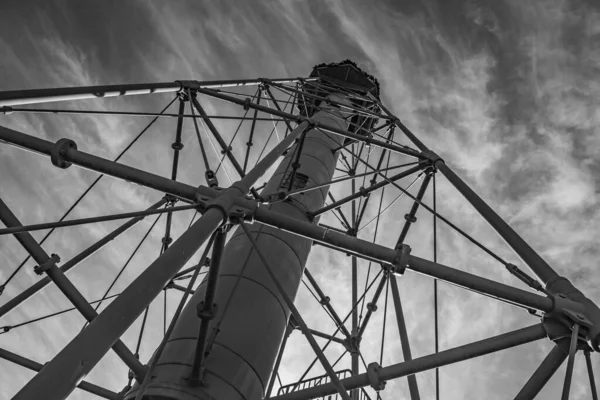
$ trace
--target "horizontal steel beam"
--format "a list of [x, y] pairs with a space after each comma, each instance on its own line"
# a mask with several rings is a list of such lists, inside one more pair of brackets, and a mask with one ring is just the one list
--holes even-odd
[[[43, 365], [39, 363], [16, 354], [4, 349], [0, 349], [0, 358], [4, 359], [28, 369], [38, 372], [43, 368]], [[114, 400], [118, 400], [122, 399], [122, 395], [93, 384], [83, 381], [76, 386], [80, 389], [105, 399]]]
[[[247, 79], [243, 80], [194, 81], [183, 81], [133, 84], [90, 86], [56, 88], [46, 89], [20, 90], [0, 92], [0, 106], [8, 106], [43, 103], [49, 102], [75, 100], [121, 96], [176, 92], [181, 91], [183, 82], [192, 82], [199, 87], [212, 88], [218, 88], [248, 86], [258, 85], [262, 83], [262, 79]], [[275, 82], [282, 83], [295, 83], [300, 79], [276, 79]], [[308, 80], [314, 80], [317, 78], [305, 78]]]
[[[500, 335], [426, 356], [381, 368], [373, 368], [373, 363], [367, 373], [357, 375], [341, 380], [342, 385], [348, 390], [364, 387], [375, 384], [374, 380], [381, 382], [414, 374], [435, 368], [470, 359], [495, 352], [535, 341], [546, 337], [546, 332], [542, 324], [532, 326]], [[323, 397], [336, 393], [336, 387], [331, 383], [326, 384], [292, 392], [271, 398], [273, 400], [302, 400]]]

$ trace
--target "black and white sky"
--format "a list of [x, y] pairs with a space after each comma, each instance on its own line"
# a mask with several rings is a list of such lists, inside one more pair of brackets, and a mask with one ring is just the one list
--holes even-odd
[[[537, 250], [551, 265], [595, 301], [600, 301], [599, 245], [600, 129], [600, 2], [593, 0], [481, 0], [363, 1], [359, 0], [203, 1], [8, 1], [0, 3], [0, 90], [125, 83], [307, 76], [315, 64], [351, 59], [381, 82], [383, 102], [432, 148]], [[0, 146], [0, 196], [25, 224], [57, 220], [98, 174], [75, 168], [58, 170], [46, 159], [5, 145]], [[512, 399], [553, 345], [546, 340], [441, 369], [442, 399]], [[451, 286], [440, 285], [440, 348], [445, 349], [536, 323], [527, 313]], [[112, 159], [148, 121], [142, 119], [95, 116], [45, 116], [16, 114], [0, 115], [1, 125], [54, 141], [62, 137], [74, 138], [80, 149]], [[83, 326], [83, 318], [72, 313], [0, 335], [0, 346], [43, 363], [52, 358]], [[113, 245], [90, 258], [82, 267], [69, 275], [89, 300], [98, 299], [154, 219], [150, 217]], [[399, 280], [414, 357], [433, 352], [432, 280], [408, 273]], [[144, 209], [160, 197], [157, 193], [105, 177], [71, 217]], [[439, 178], [438, 211], [507, 260], [526, 268], [450, 185]], [[502, 267], [445, 226], [440, 226], [439, 262], [522, 288]], [[160, 120], [122, 162], [167, 176], [170, 172], [173, 120]], [[318, 280], [343, 312], [348, 311], [349, 259], [316, 248], [310, 260]], [[118, 222], [58, 230], [43, 247], [67, 260], [117, 226]], [[68, 302], [51, 287], [2, 319], [2, 327], [69, 307]], [[161, 110], [171, 98], [161, 97], [145, 100], [123, 98], [64, 104], [65, 108]], [[110, 352], [86, 379], [118, 391], [125, 385], [126, 367]], [[303, 337], [295, 332], [280, 375], [287, 383], [297, 379], [312, 357]], [[0, 398], [10, 398], [34, 374], [0, 359]], [[26, 255], [14, 238], [0, 235], [0, 281], [4, 282]], [[423, 214], [408, 240], [416, 255], [431, 258], [431, 216]], [[381, 228], [385, 233], [377, 242], [392, 246], [409, 202], [401, 200], [388, 210]], [[317, 305], [302, 288], [296, 300], [311, 325], [323, 331], [332, 329]], [[145, 246], [111, 293], [118, 293], [158, 254], [157, 246]], [[156, 304], [149, 313], [154, 322], [140, 353], [145, 362], [162, 337], [162, 305]], [[0, 304], [37, 280], [30, 261], [0, 296]], [[582, 356], [576, 361], [572, 400], [591, 398]], [[385, 332], [390, 341], [382, 362], [387, 365], [402, 360], [395, 323], [388, 321]], [[197, 185], [203, 176], [198, 155], [185, 160], [189, 168], [180, 179]], [[564, 372], [563, 365], [538, 398], [559, 398]], [[377, 312], [372, 335], [365, 339], [365, 348], [379, 349], [383, 312]], [[418, 375], [423, 398], [432, 398], [434, 391], [432, 372]], [[397, 393], [407, 393], [405, 380], [389, 383], [384, 398], [405, 398]], [[138, 320], [123, 340], [133, 348], [140, 324]], [[188, 148], [194, 147], [192, 127], [188, 127]], [[179, 297], [172, 295], [168, 306], [171, 313]], [[72, 399], [92, 398], [84, 393], [74, 392]], [[384, 200], [390, 202], [397, 195], [390, 190]], [[375, 349], [369, 362], [380, 359]], [[158, 243], [161, 232], [149, 235]], [[45, 231], [33, 235], [40, 240]]]

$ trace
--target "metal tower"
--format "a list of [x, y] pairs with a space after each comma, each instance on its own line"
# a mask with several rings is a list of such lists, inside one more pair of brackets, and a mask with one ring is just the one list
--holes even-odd
[[[0, 319], [53, 282], [90, 324], [45, 365], [0, 348], [0, 357], [38, 372], [16, 395], [14, 399], [65, 399], [76, 387], [106, 399], [216, 400], [269, 398], [278, 400], [398, 398], [398, 394], [386, 392], [386, 382], [406, 377], [411, 400], [420, 399], [417, 373], [435, 369], [436, 398], [444, 398], [439, 392], [439, 367], [547, 338], [556, 345], [522, 388], [508, 395], [521, 400], [534, 398], [564, 361], [568, 359], [562, 398], [568, 399], [576, 351], [581, 350], [586, 358], [593, 399], [597, 397], [589, 353], [600, 350], [600, 309], [565, 278], [559, 275], [434, 152], [382, 104], [378, 81], [350, 61], [317, 65], [307, 78], [158, 83], [0, 92], [0, 106], [3, 113], [104, 114], [153, 118], [114, 161], [93, 154], [68, 138], [52, 141], [0, 126], [0, 141], [50, 157], [51, 164], [61, 169], [77, 166], [102, 173], [58, 222], [23, 225], [7, 205], [17, 199], [0, 200], [1, 235], [14, 235], [36, 263], [35, 273], [44, 277], [0, 306]], [[408, 269], [434, 278], [434, 297], [440, 280], [528, 310], [537, 321], [531, 326], [458, 347], [438, 351], [437, 305], [435, 309], [435, 351], [429, 355], [412, 359], [397, 279]], [[159, 256], [120, 293], [108, 296], [127, 263], [98, 302], [89, 302], [65, 274], [148, 216], [167, 215]], [[439, 173], [451, 183], [504, 240], [535, 277], [496, 254], [437, 212], [435, 190]], [[144, 211], [78, 219], [66, 218], [103, 176], [111, 176], [164, 193], [164, 197]], [[533, 290], [524, 290], [437, 263], [437, 229], [439, 223], [447, 224], [499, 262], [512, 275]], [[120, 159], [158, 119], [176, 119], [170, 178], [120, 163]], [[344, 319], [312, 273], [310, 251], [316, 245], [342, 256], [351, 274], [349, 293], [351, 303]], [[47, 253], [41, 244], [57, 228], [129, 218], [124, 224], [62, 264], [59, 255]], [[387, 297], [391, 293], [404, 362], [382, 366], [383, 342], [380, 355], [364, 354], [363, 339], [379, 305], [387, 316]], [[25, 105], [133, 95], [174, 96], [161, 112], [88, 110]], [[315, 353], [315, 360], [296, 382], [280, 382], [278, 373], [291, 332], [299, 329]], [[128, 383], [118, 392], [83, 380], [111, 348], [130, 369]], [[149, 359], [140, 359], [140, 346], [150, 304], [163, 293], [165, 304], [164, 337]], [[413, 256], [408, 235], [421, 207], [433, 215], [433, 259]], [[337, 328], [330, 334], [307, 324], [294, 302], [303, 282]], [[179, 167], [188, 128], [199, 147], [203, 182], [184, 184]], [[378, 232], [382, 214], [402, 196], [411, 200], [404, 218], [386, 215], [397, 223], [393, 246], [382, 245]], [[140, 319], [142, 326], [135, 352], [121, 338]], [[180, 292], [180, 299], [167, 327], [166, 293]], [[176, 220], [187, 211], [193, 218], [176, 239], [171, 238]], [[21, 323], [3, 326], [5, 335], [54, 314]], [[336, 361], [324, 354], [331, 342], [345, 350]], [[385, 188], [400, 191], [397, 197], [383, 209]], [[326, 375], [307, 376], [317, 361]], [[51, 229], [38, 243], [29, 232]], [[4, 289], [28, 260], [24, 261], [0, 287]], [[111, 299], [110, 304], [100, 312], [92, 304]], [[369, 272], [361, 283], [359, 270], [368, 264]], [[167, 111], [176, 101], [179, 108], [175, 114]], [[213, 105], [214, 100], [227, 103], [221, 108]], [[405, 177], [412, 181], [407, 185], [398, 183]], [[415, 194], [409, 189], [421, 180]], [[339, 362], [348, 353], [348, 365]], [[425, 199], [432, 192], [432, 207]], [[316, 339], [328, 341], [321, 347]]]

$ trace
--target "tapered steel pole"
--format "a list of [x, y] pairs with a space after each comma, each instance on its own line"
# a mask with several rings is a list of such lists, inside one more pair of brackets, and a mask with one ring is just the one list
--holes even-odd
[[[239, 228], [233, 233], [223, 252], [215, 294], [216, 313], [210, 329], [202, 358], [202, 385], [195, 384], [189, 377], [194, 365], [194, 356], [200, 324], [196, 309], [197, 304], [205, 298], [209, 280], [205, 279], [197, 289], [176, 325], [155, 370], [155, 377], [144, 392], [148, 396], [160, 396], [166, 399], [257, 399], [263, 396], [267, 388], [291, 312], [286, 298], [294, 299], [299, 286], [312, 241], [290, 234], [283, 234], [272, 228], [254, 224], [248, 228], [253, 236], [251, 241]], [[304, 174], [307, 184], [329, 182], [334, 172], [338, 155], [330, 150], [340, 145], [341, 139], [337, 137], [330, 138], [304, 121], [281, 141], [280, 145], [304, 134], [304, 143], [296, 175]], [[309, 192], [299, 199], [271, 204], [264, 207], [278, 214], [285, 214], [310, 224], [304, 210], [319, 208], [324, 202], [329, 187]], [[289, 164], [296, 161], [293, 147], [287, 153], [262, 192], [267, 195], [281, 190], [280, 184], [287, 186], [286, 178], [291, 179], [286, 173]], [[273, 269], [277, 280], [283, 285], [284, 293], [280, 293], [274, 280], [270, 278], [252, 244], [252, 240], [277, 264]], [[344, 115], [333, 108], [333, 115], [318, 111], [312, 118], [315, 122], [325, 121], [345, 129]], [[257, 180], [261, 174], [251, 169], [245, 176]], [[137, 394], [135, 386], [126, 398], [132, 399]], [[260, 162], [270, 159], [270, 154]], [[299, 180], [292, 183], [298, 185]]]

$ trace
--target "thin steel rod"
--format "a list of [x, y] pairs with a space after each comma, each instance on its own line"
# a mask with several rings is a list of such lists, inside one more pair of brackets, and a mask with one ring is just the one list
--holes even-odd
[[[99, 115], [122, 116], [158, 117], [179, 118], [194, 118], [194, 115], [190, 114], [162, 113], [118, 111], [85, 110], [63, 109], [39, 109], [17, 108], [8, 107], [0, 107], [0, 113], [5, 113], [9, 114], [15, 112], [33, 114], [61, 114], [66, 115], [70, 114], [77, 115]], [[254, 117], [247, 117], [220, 115], [207, 115], [208, 118], [215, 119], [240, 120], [244, 121], [249, 120], [254, 120]], [[256, 121], [270, 121], [281, 122], [286, 121], [286, 119], [269, 117], [257, 117]]]
[[239, 222], [253, 248], [261, 260], [264, 267], [274, 283], [298, 325], [319, 359], [323, 367], [329, 376], [335, 389], [344, 400], [351, 400], [347, 393], [329, 362], [321, 350], [309, 329], [295, 306], [293, 301], [287, 294], [284, 288], [275, 275], [271, 266], [244, 222], [240, 220]]
[[568, 400], [569, 396], [573, 372], [575, 357], [577, 350], [577, 344], [579, 332], [580, 324], [574, 324], [571, 336], [569, 351], [569, 357], [568, 355], [567, 365], [561, 400]]
[[346, 341], [340, 338], [337, 338], [322, 332], [313, 329], [309, 329], [310, 332], [315, 336], [330, 340], [337, 343], [344, 345], [346, 344]]
[[[28, 232], [15, 234], [14, 236], [24, 248], [40, 266], [44, 266], [44, 271], [47, 275], [55, 284], [58, 288], [88, 321], [92, 321], [99, 316], [94, 309], [79, 291], [60, 269], [56, 266], [56, 262], [52, 260], [44, 250]], [[145, 372], [145, 368], [121, 340], [116, 340], [111, 346], [115, 352], [134, 373], [137, 379], [143, 379]], [[4, 202], [0, 198], [0, 219], [7, 227], [20, 226], [21, 223]]]
[[0, 236], [4, 235], [13, 234], [43, 230], [51, 228], [58, 228], [95, 223], [146, 216], [188, 210], [197, 208], [198, 204], [190, 204], [192, 205], [187, 205], [161, 209], [157, 209], [115, 214], [105, 216], [91, 217], [72, 220], [36, 224], [0, 229]]
[[402, 230], [396, 244], [395, 248], [399, 248], [401, 244], [403, 244], [412, 223], [416, 222], [416, 215], [419, 205], [420, 200], [421, 202], [432, 177], [432, 173], [427, 173], [421, 185], [417, 194], [417, 198], [419, 202], [414, 202], [409, 212], [405, 217], [405, 222], [403, 226]]
[[[265, 90], [268, 95], [272, 101], [277, 111], [282, 112], [282, 110], [277, 101], [270, 90], [269, 86], [267, 85], [265, 85]], [[292, 129], [291, 124], [290, 126], [289, 120], [285, 119], [284, 121], [286, 125], [287, 129], [291, 131]]]
[[293, 327], [289, 324], [288, 324], [281, 344], [278, 353], [273, 370], [270, 377], [269, 382], [267, 389], [265, 393], [265, 398], [270, 398], [278, 372], [283, 356], [289, 336], [293, 332]]
[[598, 395], [594, 376], [592, 363], [590, 354], [589, 350], [585, 350], [584, 352], [586, 363], [589, 378], [591, 391], [592, 395], [592, 400], [598, 400]]
[[[398, 285], [395, 276], [390, 276], [390, 282], [392, 289], [392, 295], [396, 313], [398, 329], [400, 338], [403, 356], [405, 361], [412, 361], [412, 356], [404, 315], [401, 302]], [[407, 376], [410, 395], [411, 400], [419, 400], [420, 398], [416, 377], [414, 374]]]
[[304, 273], [308, 280], [319, 296], [320, 300], [319, 302], [325, 307], [332, 317], [339, 328], [346, 337], [350, 337], [350, 333], [343, 323], [341, 319], [335, 310], [332, 306], [328, 297], [327, 297], [319, 286], [314, 278], [307, 268], [305, 268]]
[[516, 396], [513, 400], [533, 400], [538, 394], [566, 359], [568, 354], [568, 348], [565, 348], [566, 341], [562, 341], [555, 345], [530, 378]]
[[[375, 309], [376, 305], [383, 290], [387, 283], [388, 275], [384, 274], [373, 296], [372, 302], [367, 305], [368, 310], [366, 315], [362, 323], [359, 328], [358, 332], [358, 336], [359, 340], [363, 337], [364, 332], [373, 313]], [[368, 307], [371, 303], [372, 307]]]
[[[349, 180], [376, 174], [380, 172], [392, 170], [408, 166], [417, 164], [419, 162], [411, 162], [391, 167], [383, 168], [376, 171], [368, 172], [363, 173], [352, 176], [346, 176], [337, 178], [325, 183], [308, 187], [294, 191], [289, 192], [287, 195], [290, 196], [308, 192], [314, 190], [329, 186], [331, 185]], [[375, 183], [371, 181], [373, 185]]]
[[[347, 390], [355, 389], [372, 385], [369, 375], [379, 381], [385, 381], [410, 375], [458, 362], [467, 360], [532, 342], [546, 337], [546, 332], [541, 323], [532, 326], [503, 334], [479, 341], [415, 359], [381, 368], [374, 375], [365, 373], [340, 380]], [[328, 396], [336, 393], [336, 387], [331, 383], [296, 391], [272, 398], [272, 400], [302, 400]]]
[[[389, 178], [389, 180], [383, 181], [375, 184], [366, 188], [360, 188], [363, 190], [355, 191], [354, 193], [326, 206], [311, 212], [310, 213], [311, 216], [317, 216], [332, 209], [339, 207], [362, 196], [365, 196], [369, 193], [375, 190], [379, 189], [388, 185], [392, 182], [394, 182], [410, 175], [417, 172], [423, 168], [420, 164], [405, 171], [403, 171]], [[357, 220], [356, 219], [353, 213], [353, 220]]]
[[[433, 262], [438, 263], [437, 250], [437, 198], [436, 175], [435, 170], [433, 173], [433, 191], [432, 195], [433, 207]], [[434, 297], [433, 301], [434, 303], [434, 347], [435, 353], [439, 353], [439, 325], [438, 302], [438, 280], [434, 279], [433, 283]], [[440, 400], [440, 389], [439, 368], [435, 368], [435, 380], [436, 400]]]
[[[145, 216], [139, 216], [127, 222], [104, 237], [62, 265], [59, 269], [65, 273], [76, 266], [126, 231], [145, 218]], [[53, 281], [46, 276], [8, 301], [4, 305], [0, 306], [0, 317], [6, 314], [34, 295]], [[167, 200], [163, 199], [150, 207], [149, 210], [157, 209], [165, 204]]]
[[[0, 358], [4, 359], [18, 365], [33, 371], [39, 372], [43, 367], [43, 365], [39, 363], [16, 354], [4, 349], [0, 349]], [[121, 400], [122, 396], [119, 394], [82, 380], [77, 386], [79, 389], [95, 395], [102, 398], [112, 400]]]
[[198, 315], [200, 322], [195, 351], [191, 372], [189, 378], [194, 381], [198, 382], [202, 381], [203, 375], [203, 365], [210, 322], [214, 318], [215, 310], [214, 300], [216, 295], [219, 272], [222, 257], [226, 239], [226, 233], [222, 228], [216, 231], [212, 252], [209, 270], [206, 282], [206, 290], [204, 299], [201, 303], [197, 305]]
[[[63, 310], [26, 321], [12, 325], [1, 326], [0, 329], [1, 330], [0, 334], [3, 334], [9, 332], [14, 329], [27, 325], [59, 315], [72, 311], [77, 309], [74, 307], [73, 307]], [[119, 295], [120, 293], [109, 296], [90, 302], [90, 306], [91, 305], [111, 299]]]
[[[249, 132], [248, 141], [246, 144], [247, 147], [246, 152], [244, 159], [243, 171], [244, 175], [246, 173], [249, 159], [251, 148], [253, 145], [253, 141], [256, 124], [257, 118], [258, 110], [254, 109], [251, 127]], [[256, 103], [259, 104], [262, 98], [262, 92], [259, 87], [256, 94], [257, 98]]]
[[[247, 86], [252, 86], [262, 84], [262, 79], [247, 79], [245, 80], [231, 80], [209, 81], [200, 82], [198, 81], [190, 81], [136, 84], [92, 86], [71, 87], [47, 89], [21, 90], [0, 92], [0, 106], [8, 106], [70, 100], [88, 99], [119, 96], [158, 93], [178, 92], [187, 84], [193, 83], [194, 86], [208, 88], [217, 88]], [[276, 79], [271, 82], [284, 83], [292, 83], [298, 81], [298, 79]], [[317, 78], [304, 78], [310, 80], [314, 80]]]

